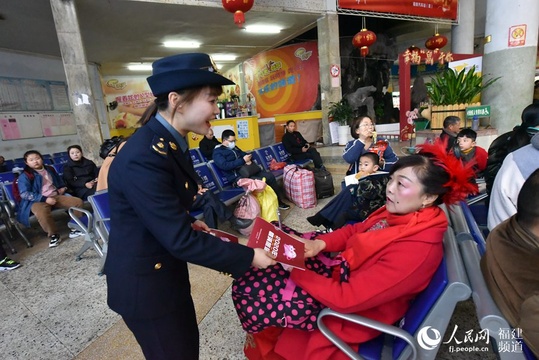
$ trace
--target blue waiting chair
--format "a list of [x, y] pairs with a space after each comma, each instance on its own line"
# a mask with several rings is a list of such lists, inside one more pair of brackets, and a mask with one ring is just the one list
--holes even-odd
[[465, 202], [461, 202], [459, 205], [455, 205], [451, 206], [449, 213], [449, 218], [452, 224], [455, 231], [455, 235], [459, 241], [462, 236], [466, 237], [469, 235], [473, 236], [473, 238], [476, 242], [480, 253], [482, 256], [486, 250], [486, 242], [483, 236], [481, 231], [478, 227], [468, 206]]
[[207, 164], [213, 174], [218, 186], [220, 191], [224, 190], [231, 189], [233, 188], [233, 184], [229, 181], [223, 173], [221, 169], [218, 168], [215, 164], [213, 160], [212, 160], [207, 163]]
[[307, 159], [303, 160], [293, 161], [290, 155], [286, 150], [281, 142], [270, 146], [272, 147], [271, 148], [275, 154], [277, 162], [285, 162], [295, 164], [302, 167], [306, 166], [313, 163], [312, 159]]
[[18, 209], [18, 205], [13, 194], [13, 183], [3, 183], [0, 184], [2, 191], [2, 200], [1, 204], [2, 208], [1, 212], [2, 216], [2, 221], [6, 227], [7, 233], [11, 240], [14, 240], [14, 233], [17, 232], [24, 241], [28, 247], [32, 247], [32, 244], [24, 234], [16, 218], [16, 216]]
[[244, 189], [240, 188], [234, 188], [230, 187], [223, 190], [220, 190], [218, 186], [214, 175], [206, 163], [202, 163], [194, 166], [195, 170], [203, 182], [204, 186], [217, 195], [222, 202], [226, 205], [230, 205], [238, 201], [245, 193]]
[[[449, 227], [444, 236], [444, 258], [427, 288], [421, 293], [416, 298], [400, 323], [402, 326], [389, 325], [357, 315], [340, 313], [327, 308], [320, 313], [317, 321], [320, 331], [336, 346], [352, 359], [380, 359], [384, 353], [390, 354], [391, 359], [435, 359], [441, 344], [441, 337], [438, 344], [431, 349], [420, 347], [416, 339], [419, 330], [429, 326], [439, 331], [442, 337], [446, 330], [457, 303], [466, 300], [470, 297], [471, 291], [466, 275], [453, 230]], [[335, 334], [326, 327], [322, 319], [328, 316], [332, 316], [381, 331], [383, 334], [376, 338], [359, 346], [360, 351], [357, 353]]]
[[189, 152], [193, 165], [197, 165], [205, 162], [204, 158], [200, 152], [198, 148], [194, 148], [196, 149], [189, 149]]
[[284, 170], [283, 169], [275, 170], [271, 170], [270, 167], [271, 160], [274, 159], [277, 161], [274, 156], [274, 154], [270, 147], [259, 148], [261, 149], [256, 149], [252, 153], [252, 160], [260, 166], [261, 166], [267, 171], [271, 172], [277, 180], [282, 179]]
[[68, 162], [69, 158], [68, 156], [57, 156], [53, 157], [53, 163], [56, 164], [64, 164]]
[[0, 183], [11, 183], [15, 181], [15, 174], [11, 172], [3, 172], [1, 173], [0, 174]]
[[63, 173], [63, 169], [65, 164], [63, 163], [54, 163], [56, 164], [52, 164], [52, 165], [56, 171], [59, 176], [62, 177]]
[[9, 160], [5, 160], [4, 163], [5, 166], [7, 171], [11, 171], [13, 169], [14, 165], [14, 160], [10, 160], [12, 159]]
[[[82, 247], [76, 255], [76, 261], [80, 260], [84, 252], [91, 248], [94, 249], [101, 259], [98, 274], [103, 276], [104, 270], [104, 266], [108, 249], [108, 242], [110, 230], [110, 211], [108, 191], [103, 189], [88, 197], [88, 201], [92, 207], [92, 212], [79, 208], [73, 207], [69, 209], [69, 214], [72, 220], [67, 224], [70, 228], [83, 232], [85, 241]], [[74, 211], [79, 211], [83, 213], [83, 217], [79, 218], [75, 216]]]
[[63, 151], [65, 152], [57, 152], [52, 154], [53, 159], [55, 157], [67, 157], [68, 155], [67, 151]]

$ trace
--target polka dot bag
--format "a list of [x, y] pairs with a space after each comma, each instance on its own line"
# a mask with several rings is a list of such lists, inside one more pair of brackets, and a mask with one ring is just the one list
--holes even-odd
[[[289, 279], [291, 273], [286, 271], [279, 263], [266, 269], [257, 269], [253, 267], [241, 277], [235, 280], [232, 287], [232, 297], [234, 305], [243, 328], [247, 333], [257, 333], [269, 327], [274, 326], [312, 331], [317, 328], [316, 321], [318, 314], [325, 306], [319, 302]], [[341, 256], [331, 259], [321, 253], [318, 257], [306, 259], [306, 271], [313, 271], [327, 277], [332, 276], [334, 266], [339, 266], [340, 281], [348, 282], [348, 264]], [[313, 239], [318, 233], [301, 234], [283, 225], [282, 229], [287, 232]]]

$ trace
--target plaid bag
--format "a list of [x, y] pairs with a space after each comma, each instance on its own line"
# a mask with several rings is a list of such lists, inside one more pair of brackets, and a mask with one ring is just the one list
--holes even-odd
[[284, 167], [283, 179], [284, 187], [287, 198], [300, 208], [310, 208], [315, 207], [317, 203], [317, 199], [315, 191], [315, 181], [313, 172], [295, 165], [288, 165]]

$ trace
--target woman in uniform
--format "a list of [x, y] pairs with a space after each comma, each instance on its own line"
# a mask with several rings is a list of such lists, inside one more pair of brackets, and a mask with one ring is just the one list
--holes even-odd
[[150, 118], [125, 144], [112, 163], [108, 177], [111, 217], [111, 229], [105, 270], [108, 288], [108, 306], [122, 316], [126, 324], [134, 334], [147, 359], [198, 359], [199, 347], [199, 336], [189, 282], [188, 262], [211, 268], [238, 277], [244, 274], [252, 265], [261, 269], [276, 263], [263, 249], [253, 249], [237, 244], [225, 242], [203, 231], [209, 229], [205, 223], [190, 216], [189, 210], [197, 192], [196, 174], [189, 160], [188, 147], [185, 137], [189, 131], [199, 134], [206, 134], [215, 115], [220, 114], [216, 99], [222, 92], [222, 85], [234, 84], [219, 74], [209, 56], [200, 52], [167, 57], [153, 62], [153, 74], [147, 80], [156, 99], [143, 116]]

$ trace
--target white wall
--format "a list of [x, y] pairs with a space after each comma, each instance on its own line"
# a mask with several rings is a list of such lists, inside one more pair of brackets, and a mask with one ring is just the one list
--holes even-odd
[[[63, 66], [62, 60], [59, 58], [26, 53], [16, 52], [4, 49], [0, 49], [0, 76], [8, 77], [67, 82]], [[0, 135], [0, 154], [7, 159], [20, 158], [28, 150], [35, 149], [44, 154], [65, 151], [69, 145], [76, 144], [80, 144], [80, 139], [79, 135], [66, 135], [60, 136], [35, 138], [15, 140], [2, 140]], [[103, 97], [100, 85], [98, 72], [96, 66], [91, 65], [89, 71], [92, 88], [97, 105], [103, 107], [103, 109], [98, 109], [98, 114], [101, 124], [105, 124], [103, 134], [109, 134], [105, 111], [103, 105]], [[104, 113], [105, 118], [102, 118]]]

